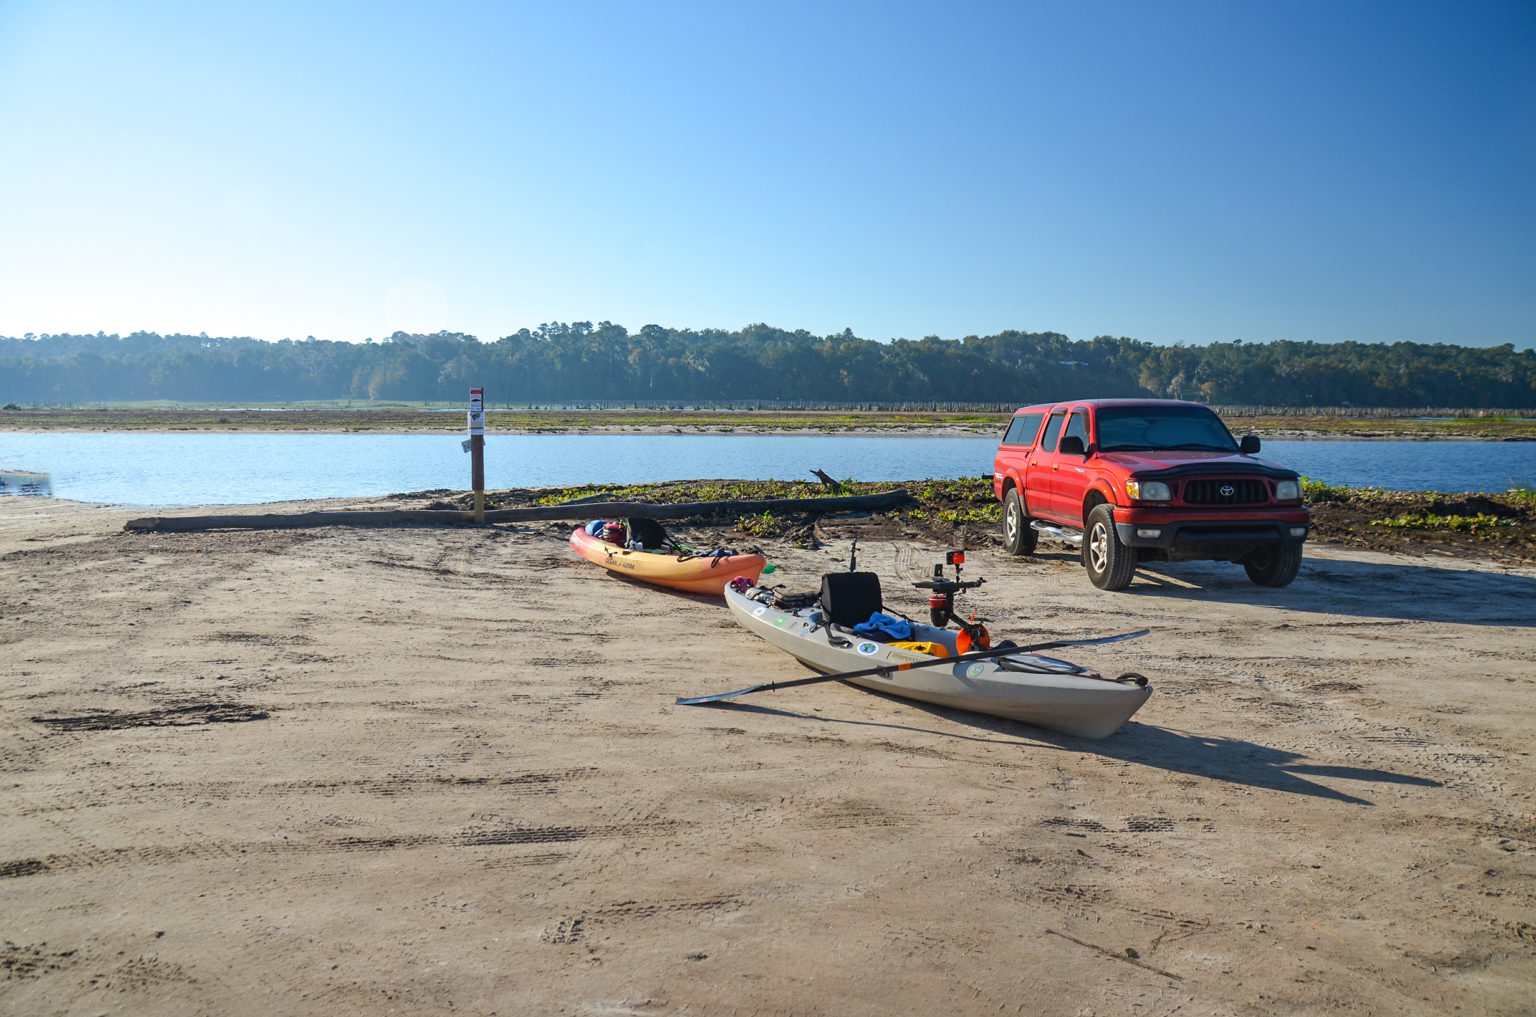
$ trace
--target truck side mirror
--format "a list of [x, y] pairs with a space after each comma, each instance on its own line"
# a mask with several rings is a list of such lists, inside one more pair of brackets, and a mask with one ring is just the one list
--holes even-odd
[[1080, 456], [1087, 456], [1083, 439], [1077, 435], [1067, 435], [1061, 439], [1057, 450], [1058, 454]]
[[1249, 434], [1243, 436], [1240, 441], [1240, 450], [1242, 454], [1249, 455], [1258, 453], [1261, 448], [1261, 442], [1257, 435]]

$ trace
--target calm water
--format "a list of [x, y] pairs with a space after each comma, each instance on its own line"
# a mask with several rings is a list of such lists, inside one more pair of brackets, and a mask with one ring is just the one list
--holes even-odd
[[[470, 485], [470, 461], [456, 435], [130, 434], [41, 434], [0, 432], [0, 467], [48, 472], [57, 498], [148, 507], [254, 503], [333, 497], [365, 496], [443, 488], [466, 490]], [[866, 481], [977, 476], [991, 472], [996, 438], [733, 435], [491, 435], [486, 442], [486, 482], [489, 489], [684, 479], [812, 479], [811, 470]], [[1505, 491], [1515, 483], [1536, 484], [1536, 442], [1277, 441], [1264, 444], [1263, 457], [1328, 483], [1406, 490]]]

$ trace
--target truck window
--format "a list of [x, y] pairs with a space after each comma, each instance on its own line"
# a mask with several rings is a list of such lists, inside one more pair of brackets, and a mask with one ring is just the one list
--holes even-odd
[[1101, 452], [1187, 449], [1234, 452], [1238, 446], [1218, 416], [1207, 407], [1178, 405], [1172, 406], [1146, 405], [1129, 407], [1105, 407], [1100, 409], [1097, 420], [1099, 446]]
[[1017, 415], [1013, 418], [1001, 443], [1005, 445], [1027, 447], [1032, 445], [1039, 430], [1044, 412]]
[[1085, 449], [1089, 442], [1086, 411], [1079, 409], [1072, 412], [1062, 437], [1075, 435], [1081, 438]]
[[1058, 410], [1053, 412], [1042, 436], [1040, 442], [1041, 451], [1051, 452], [1055, 450], [1057, 442], [1065, 417], [1065, 410]]

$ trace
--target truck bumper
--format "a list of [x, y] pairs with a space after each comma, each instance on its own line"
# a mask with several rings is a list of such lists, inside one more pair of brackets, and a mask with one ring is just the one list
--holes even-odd
[[1117, 518], [1115, 526], [1120, 542], [1126, 546], [1151, 552], [1150, 556], [1172, 561], [1185, 560], [1239, 560], [1257, 547], [1285, 543], [1301, 543], [1310, 533], [1310, 515], [1302, 515], [1299, 519], [1269, 518], [1261, 520], [1193, 520], [1167, 521], [1146, 519], [1123, 521]]

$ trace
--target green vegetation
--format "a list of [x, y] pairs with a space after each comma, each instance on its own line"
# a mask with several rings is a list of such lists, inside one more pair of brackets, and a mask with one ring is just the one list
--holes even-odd
[[995, 525], [1001, 520], [1001, 506], [996, 497], [990, 482], [978, 477], [963, 477], [953, 480], [927, 480], [911, 492], [916, 500], [916, 506], [902, 511], [901, 517], [911, 522], [928, 525], [943, 523], [954, 526], [971, 525]]
[[754, 537], [769, 537], [780, 536], [786, 531], [788, 524], [787, 520], [767, 510], [753, 515], [742, 516], [736, 520], [736, 527], [743, 534]]
[[1525, 482], [1519, 482], [1511, 486], [1507, 494], [1511, 501], [1530, 510], [1536, 510], [1536, 488]]
[[1315, 480], [1304, 476], [1301, 478], [1304, 500], [1309, 503], [1341, 502], [1348, 500], [1351, 489], [1344, 485], [1337, 485]]
[[[735, 331], [644, 326], [637, 334], [610, 322], [551, 322], [485, 342], [461, 333], [395, 334], [377, 342], [281, 341], [150, 333], [0, 337], [0, 404], [34, 405], [203, 403], [213, 408], [297, 403], [311, 409], [368, 403], [383, 408], [409, 402], [461, 406], [470, 387], [485, 387], [489, 409], [514, 405], [561, 406], [595, 402], [770, 409], [786, 405], [824, 409], [896, 407], [890, 426], [911, 426], [904, 412], [971, 407], [980, 424], [1022, 403], [1080, 394], [1186, 398], [1227, 408], [1230, 417], [1270, 429], [1294, 426], [1290, 410], [1302, 407], [1466, 407], [1449, 421], [1420, 420], [1414, 426], [1444, 436], [1499, 437], [1506, 427], [1523, 427], [1524, 414], [1499, 409], [1536, 407], [1536, 352], [1504, 346], [1282, 342], [1163, 346], [1121, 336], [1074, 341], [1061, 334], [1005, 331], [996, 335], [875, 341], [850, 332], [822, 336], [755, 323]], [[641, 426], [676, 425], [670, 411], [648, 413]], [[1352, 408], [1329, 418], [1349, 422], [1363, 415]], [[834, 414], [821, 420], [828, 429], [847, 425]]]
[[[769, 480], [696, 480], [620, 485], [582, 486], [542, 489], [532, 504], [553, 505], [581, 499], [596, 499], [619, 502], [630, 501], [668, 504], [719, 501], [758, 501], [780, 499], [812, 498], [831, 494], [814, 482]], [[849, 489], [858, 488], [860, 493], [889, 490], [896, 486], [891, 484], [859, 484], [848, 480]]]
[[[990, 415], [973, 412], [809, 411], [769, 411], [616, 409], [552, 410], [492, 410], [488, 414], [488, 433], [574, 433], [683, 430], [729, 433], [792, 431], [845, 432], [851, 430], [904, 433], [943, 428], [994, 437], [1002, 432], [1009, 410]], [[248, 431], [302, 433], [353, 433], [374, 432], [463, 433], [464, 414], [397, 405], [349, 409], [299, 408], [284, 411], [230, 409], [135, 407], [0, 409], [0, 431]], [[1420, 421], [1373, 418], [1370, 423], [1375, 437], [1428, 438]], [[1332, 434], [1347, 433], [1337, 417], [1286, 418], [1279, 433], [1304, 432]], [[1503, 422], [1504, 437], [1536, 440], [1536, 418]], [[1234, 418], [1224, 410], [1229, 426], [1240, 434], [1264, 429], [1252, 419]]]
[[[879, 411], [670, 411], [626, 409], [548, 410], [489, 410], [486, 425], [489, 433], [563, 433], [688, 430], [742, 433], [794, 430], [833, 433], [850, 430], [905, 432], [930, 428], [957, 427], [988, 435], [1000, 433], [1007, 414], [984, 415], [971, 412], [898, 413]], [[363, 409], [296, 409], [283, 411], [113, 406], [109, 408], [23, 408], [0, 412], [0, 430], [172, 431], [176, 430], [294, 432], [366, 432], [373, 431], [462, 432], [466, 426], [464, 414], [398, 406]]]
[[1315, 433], [1320, 432], [1356, 439], [1386, 439], [1519, 440], [1536, 438], [1536, 416], [1448, 416], [1432, 419], [1411, 415], [1390, 416], [1382, 409], [1346, 411], [1334, 411], [1327, 413], [1308, 412], [1304, 415], [1278, 415], [1246, 408], [1218, 407], [1226, 423], [1236, 433], [1261, 432], [1273, 435], [1294, 431]]
[[1457, 514], [1443, 515], [1428, 513], [1407, 513], [1390, 518], [1372, 521], [1370, 525], [1400, 529], [1435, 529], [1474, 533], [1488, 532], [1502, 526], [1511, 527], [1517, 525], [1513, 519], [1504, 519], [1490, 513], [1481, 513], [1471, 516]]
[[1307, 504], [1334, 503], [1352, 503], [1387, 500], [1400, 496], [1401, 492], [1395, 492], [1372, 486], [1360, 487], [1352, 487], [1313, 480], [1302, 476], [1303, 499]]
[[[723, 511], [695, 521], [706, 525], [731, 526], [744, 538], [816, 547], [822, 527], [868, 527], [867, 533], [896, 541], [924, 533], [929, 540], [956, 547], [995, 546], [999, 539], [999, 509], [989, 480], [979, 477], [882, 482], [842, 481], [840, 494], [857, 495], [904, 489], [914, 500], [882, 513], [824, 514], [812, 511], [750, 512], [727, 503], [789, 498], [822, 498], [836, 495], [816, 481], [752, 481], [724, 480], [680, 481], [630, 485], [594, 485], [487, 492], [489, 508], [565, 502], [580, 498], [659, 504], [727, 502]], [[1519, 561], [1536, 561], [1536, 490], [1526, 483], [1507, 493], [1455, 494], [1391, 491], [1378, 488], [1350, 488], [1307, 481], [1306, 496], [1312, 510], [1314, 543], [1338, 543], [1379, 551], [1421, 551], [1432, 548], [1442, 553], [1488, 555]], [[469, 508], [470, 493], [457, 492], [436, 507]]]

